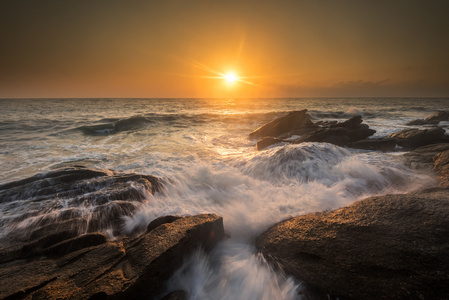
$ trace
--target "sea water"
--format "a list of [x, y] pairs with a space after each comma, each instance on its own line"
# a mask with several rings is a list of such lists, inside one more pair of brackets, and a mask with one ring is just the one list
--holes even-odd
[[[209, 255], [200, 250], [185, 258], [185, 263], [167, 283], [166, 292], [178, 289], [187, 291], [190, 299], [300, 299], [303, 286], [299, 280], [274, 270], [254, 248], [255, 237], [274, 224], [289, 217], [338, 208], [368, 196], [392, 193], [404, 193], [434, 185], [436, 181], [433, 175], [410, 169], [403, 164], [400, 151], [391, 154], [345, 148], [325, 143], [305, 143], [297, 145], [275, 145], [263, 151], [255, 151], [255, 140], [248, 139], [248, 134], [263, 124], [294, 110], [307, 109], [314, 120], [344, 120], [356, 115], [362, 115], [365, 124], [376, 130], [374, 137], [382, 137], [410, 126], [403, 125], [408, 121], [425, 117], [438, 110], [449, 110], [449, 99], [395, 98], [317, 98], [311, 99], [0, 99], [0, 184], [61, 168], [74, 165], [153, 175], [166, 179], [163, 192], [153, 195], [146, 193], [147, 201], [141, 203], [133, 215], [125, 217], [124, 230], [130, 232], [162, 215], [191, 215], [203, 213], [215, 213], [223, 217], [226, 234], [231, 238], [220, 243]], [[0, 218], [5, 219], [25, 213], [29, 206], [0, 204]], [[24, 230], [33, 223], [25, 219], [17, 228]], [[17, 230], [0, 221], [1, 231]], [[449, 123], [441, 123], [447, 131]]]

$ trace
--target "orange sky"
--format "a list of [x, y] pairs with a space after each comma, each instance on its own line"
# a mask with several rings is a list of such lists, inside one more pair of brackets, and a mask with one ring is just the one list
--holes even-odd
[[[392, 1], [342, 1], [258, 0], [251, 1], [129, 0], [1, 0], [0, 8], [0, 97], [276, 97], [333, 97], [394, 96], [449, 97], [449, 1], [396, 0]], [[210, 71], [221, 73], [233, 71], [251, 84], [240, 82], [228, 85], [224, 79], [208, 77], [217, 76]]]

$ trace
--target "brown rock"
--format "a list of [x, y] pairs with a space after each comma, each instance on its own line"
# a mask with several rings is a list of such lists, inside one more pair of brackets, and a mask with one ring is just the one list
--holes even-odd
[[257, 129], [249, 134], [249, 138], [256, 139], [269, 136], [272, 137], [277, 137], [282, 134], [291, 131], [301, 128], [310, 127], [315, 127], [308, 114], [307, 114], [307, 109], [300, 111], [293, 111], [282, 117], [276, 119], [268, 123]]
[[433, 158], [434, 162], [434, 168], [435, 172], [439, 175], [440, 179], [440, 186], [445, 187], [449, 187], [449, 149], [438, 154]]
[[150, 299], [163, 291], [164, 283], [175, 270], [180, 267], [184, 256], [191, 252], [199, 246], [209, 250], [224, 236], [222, 218], [216, 215], [211, 214], [180, 218], [170, 223], [162, 224], [144, 235], [134, 239], [119, 241], [106, 241], [104, 236], [99, 234], [92, 234], [65, 241], [65, 246], [73, 248], [66, 248], [61, 244], [53, 245], [51, 253], [57, 252], [58, 256], [46, 256], [50, 253], [37, 252], [26, 260], [14, 260], [0, 264], [0, 298], [59, 299], [104, 299], [108, 298], [121, 299]]
[[394, 133], [389, 136], [391, 138], [396, 138], [398, 141], [398, 145], [407, 148], [411, 149], [426, 145], [438, 143], [442, 141], [445, 133], [445, 130], [439, 127], [435, 128], [421, 130], [417, 129], [405, 129]]
[[409, 195], [391, 195], [368, 198], [350, 206], [332, 212], [310, 214], [290, 219], [277, 224], [261, 235], [257, 240], [257, 247], [269, 261], [278, 264], [287, 272], [328, 293], [348, 299], [446, 299], [449, 292], [449, 189], [435, 189]]
[[411, 121], [405, 124], [406, 125], [426, 125], [439, 124], [440, 121], [449, 121], [449, 111], [438, 111], [424, 119], [419, 119]]
[[158, 227], [163, 224], [170, 223], [171, 223], [181, 218], [180, 216], [176, 216], [166, 215], [168, 216], [163, 216], [156, 219], [151, 222], [150, 223], [147, 227], [147, 232], [148, 232]]

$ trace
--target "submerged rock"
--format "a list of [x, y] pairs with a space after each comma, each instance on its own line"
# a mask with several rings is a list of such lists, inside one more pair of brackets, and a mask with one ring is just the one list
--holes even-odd
[[447, 299], [449, 291], [449, 189], [436, 188], [409, 195], [391, 195], [368, 198], [352, 205], [335, 211], [305, 215], [280, 222], [261, 235], [257, 240], [257, 247], [269, 261], [281, 266], [284, 270], [311, 285], [333, 295], [349, 299]]
[[[164, 288], [164, 283], [174, 271], [181, 266], [183, 258], [199, 246], [209, 250], [224, 236], [222, 217], [212, 214], [179, 218], [170, 223], [164, 223], [138, 238], [113, 241], [107, 240], [105, 236], [99, 233], [93, 233], [62, 241], [54, 245], [50, 244], [40, 243], [39, 251], [30, 252], [27, 248], [33, 248], [33, 242], [24, 245], [18, 252], [24, 251], [28, 253], [26, 260], [19, 260], [13, 255], [9, 255], [10, 259], [4, 259], [0, 266], [0, 298], [17, 299], [106, 299], [110, 298], [119, 299], [150, 299], [160, 294]], [[5, 247], [0, 252], [3, 258]]]

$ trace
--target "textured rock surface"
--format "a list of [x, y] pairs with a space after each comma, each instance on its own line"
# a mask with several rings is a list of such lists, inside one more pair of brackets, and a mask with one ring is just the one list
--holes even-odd
[[[123, 231], [123, 217], [130, 216], [146, 201], [149, 194], [161, 191], [162, 184], [158, 178], [149, 175], [127, 174], [106, 170], [95, 170], [77, 166], [41, 174], [0, 186], [1, 214], [0, 229], [0, 299], [142, 299], [154, 297], [163, 291], [165, 281], [182, 263], [183, 258], [199, 246], [209, 250], [224, 236], [222, 218], [215, 215], [203, 215], [188, 217], [165, 216], [136, 228], [131, 232]], [[118, 238], [112, 241], [106, 236], [106, 232]]]
[[39, 243], [39, 248], [30, 241], [29, 249], [16, 249], [28, 253], [25, 260], [19, 260], [12, 254], [0, 264], [0, 298], [17, 299], [141, 299], [154, 297], [163, 291], [165, 281], [175, 270], [181, 266], [183, 257], [199, 246], [210, 249], [224, 236], [222, 218], [216, 215], [210, 214], [179, 218], [170, 223], [162, 224], [145, 234], [136, 238], [117, 241], [108, 241], [106, 237], [99, 233], [93, 233], [80, 236], [54, 244]]
[[[30, 222], [28, 227], [33, 227], [33, 231], [40, 227], [51, 226], [46, 229], [46, 234], [50, 235], [50, 227], [57, 228], [59, 223], [63, 222], [68, 231], [78, 231], [72, 234], [112, 229], [115, 235], [122, 235], [123, 221], [122, 217], [131, 215], [140, 204], [146, 201], [147, 194], [152, 194], [161, 191], [162, 184], [159, 179], [151, 175], [127, 174], [106, 170], [90, 169], [79, 166], [39, 174], [25, 179], [8, 183], [0, 186], [0, 203], [3, 203], [2, 212], [9, 217], [0, 221], [0, 227], [14, 228], [28, 219]], [[21, 225], [21, 232], [27, 232], [26, 228]], [[139, 231], [144, 231], [144, 227]]]
[[[283, 127], [285, 132], [281, 135], [273, 133], [273, 135], [265, 136], [257, 142], [256, 146], [258, 150], [262, 150], [274, 144], [281, 143], [281, 142], [295, 144], [306, 142], [326, 142], [341, 146], [345, 146], [354, 142], [365, 139], [375, 133], [375, 130], [369, 129], [369, 126], [365, 124], [361, 124], [362, 120], [361, 116], [355, 116], [341, 123], [329, 123], [318, 125], [311, 123], [314, 125], [297, 129], [291, 128], [286, 130], [285, 126]], [[272, 123], [278, 124], [283, 117], [270, 122], [262, 127], [268, 126], [268, 128], [272, 128]], [[380, 147], [385, 147], [385, 143], [381, 144], [370, 143], [371, 147], [378, 145]], [[302, 135], [295, 139], [284, 139], [296, 135]], [[265, 129], [264, 132], [268, 132]]]
[[409, 195], [391, 195], [369, 198], [335, 211], [305, 215], [278, 223], [258, 238], [257, 247], [269, 260], [279, 265], [287, 272], [296, 276], [311, 285], [334, 295], [350, 299], [447, 299], [449, 292], [449, 189], [435, 188], [435, 189]]
[[391, 138], [396, 138], [398, 145], [409, 149], [413, 149], [421, 146], [443, 142], [444, 140], [445, 130], [441, 128], [437, 127], [436, 128], [426, 129], [421, 130], [417, 129], [405, 129], [394, 133], [389, 136]]
[[255, 130], [249, 134], [249, 138], [253, 139], [257, 139], [268, 136], [273, 137], [277, 137], [287, 132], [303, 128], [316, 127], [310, 119], [309, 115], [307, 115], [307, 109], [300, 111], [293, 111], [282, 117], [276, 119], [270, 122]]

